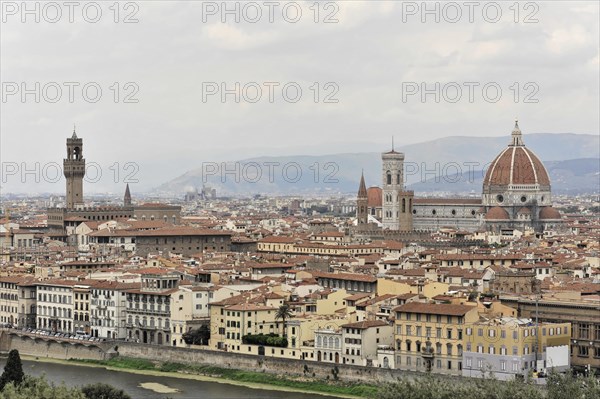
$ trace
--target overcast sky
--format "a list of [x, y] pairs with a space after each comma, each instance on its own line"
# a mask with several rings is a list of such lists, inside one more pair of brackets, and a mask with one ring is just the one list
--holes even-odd
[[[58, 1], [59, 8], [39, 3], [39, 15], [23, 13], [21, 2], [3, 2], [0, 46], [2, 93], [0, 132], [2, 163], [63, 162], [65, 141], [76, 123], [78, 135], [84, 139], [84, 156], [102, 166], [106, 175], [114, 162], [139, 164], [140, 190], [153, 187], [207, 161], [233, 160], [262, 155], [318, 154], [386, 150], [392, 134], [400, 145], [453, 135], [484, 136], [508, 135], [517, 116], [524, 132], [599, 134], [599, 7], [597, 1], [521, 2], [517, 12], [511, 2], [477, 3], [471, 8], [463, 3], [427, 3], [433, 13], [425, 14], [421, 2], [384, 1], [320, 3], [318, 9], [310, 2], [281, 2], [271, 7], [262, 2], [239, 4], [239, 23], [234, 13], [224, 14], [221, 2], [177, 1], [140, 1], [120, 4], [119, 10], [109, 8], [113, 2], [80, 3], [71, 10]], [[24, 192], [37, 186], [10, 177], [2, 185], [2, 191]], [[243, 88], [239, 103], [231, 92], [223, 103], [220, 93], [207, 96], [207, 89], [234, 89], [237, 81]], [[110, 190], [121, 192], [121, 185], [86, 186], [86, 192]], [[423, 99], [418, 91], [424, 86], [435, 91], [436, 81], [440, 84], [439, 103], [432, 92]], [[40, 184], [39, 191], [64, 192], [64, 181], [55, 185]], [[39, 104], [32, 93], [22, 98], [23, 85], [34, 93], [39, 82]], [[102, 88], [102, 96], [93, 104], [96, 86]], [[257, 86], [261, 88], [262, 98], [254, 103]], [[298, 86], [303, 93], [297, 102], [293, 102]], [[71, 104], [68, 84], [75, 84]], [[56, 87], [61, 87], [62, 97], [56, 101]], [[269, 87], [273, 87], [273, 103], [269, 101]], [[462, 97], [457, 97], [456, 87], [462, 88]], [[281, 91], [287, 83], [287, 100]], [[302, 15], [298, 17], [296, 4], [300, 4]], [[88, 84], [87, 98], [81, 87]], [[318, 86], [319, 102], [313, 101]], [[138, 103], [125, 102], [126, 95]], [[474, 89], [469, 100], [469, 84]], [[227, 3], [232, 10], [236, 2]]]

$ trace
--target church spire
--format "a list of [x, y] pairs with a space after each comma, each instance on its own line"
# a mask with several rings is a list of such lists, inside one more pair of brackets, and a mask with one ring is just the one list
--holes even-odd
[[131, 198], [130, 189], [128, 184], [127, 182], [124, 198], [124, 206], [131, 206]]
[[78, 138], [76, 134], [76, 126], [74, 123], [73, 133], [71, 138], [73, 139], [77, 139]]
[[524, 146], [524, 144], [522, 138], [522, 133], [518, 125], [518, 119], [515, 119], [515, 125], [511, 135], [511, 146]]
[[364, 170], [361, 174], [361, 178], [358, 193], [358, 197], [361, 198], [361, 197], [366, 198], [367, 196], [367, 191], [364, 176]]

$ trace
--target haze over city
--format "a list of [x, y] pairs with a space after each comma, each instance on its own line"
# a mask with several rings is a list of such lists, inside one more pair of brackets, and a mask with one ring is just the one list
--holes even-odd
[[[37, 15], [4, 1], [0, 62], [3, 83], [1, 159], [10, 162], [54, 162], [62, 156], [61, 142], [75, 124], [88, 145], [87, 158], [102, 165], [104, 172], [115, 163], [136, 162], [139, 166], [139, 191], [146, 191], [206, 162], [234, 161], [259, 156], [314, 155], [360, 152], [380, 152], [389, 147], [392, 135], [399, 146], [451, 136], [494, 137], [505, 135], [515, 117], [521, 120], [526, 133], [560, 133], [599, 134], [598, 67], [599, 9], [595, 2], [541, 2], [515, 10], [503, 2], [498, 10], [484, 5], [448, 7], [432, 2], [429, 13], [418, 3], [386, 1], [368, 2], [347, 1], [328, 7], [310, 8], [312, 3], [299, 1], [301, 16], [296, 18], [295, 7], [269, 8], [259, 2], [256, 10], [239, 3], [237, 13], [209, 2], [139, 2], [136, 7], [121, 5], [118, 15], [105, 4], [95, 24], [95, 8], [74, 7], [71, 24], [67, 7], [57, 19], [55, 9], [40, 7]], [[4, 191], [19, 192], [31, 190], [31, 184], [24, 190], [16, 183], [3, 185]], [[108, 184], [91, 186], [97, 192], [116, 191]], [[280, 89], [291, 82], [295, 84], [286, 99]], [[289, 102], [298, 86], [303, 92], [298, 102]], [[52, 184], [40, 187], [42, 192], [59, 192]], [[62, 97], [54, 102], [56, 86], [60, 87]], [[262, 92], [261, 100], [253, 102], [257, 88]], [[273, 86], [273, 101], [269, 102], [269, 81]], [[242, 98], [235, 100], [236, 81]], [[86, 98], [83, 86], [93, 83]], [[96, 86], [103, 91], [95, 103]], [[222, 101], [222, 89], [231, 91]]]

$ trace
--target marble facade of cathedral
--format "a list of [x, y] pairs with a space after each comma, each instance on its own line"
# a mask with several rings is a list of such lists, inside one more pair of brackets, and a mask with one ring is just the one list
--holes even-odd
[[404, 154], [393, 150], [382, 154], [382, 188], [372, 187], [367, 189], [362, 178], [357, 200], [357, 230], [370, 230], [377, 227], [393, 231], [435, 230], [446, 227], [472, 231], [482, 229], [496, 231], [516, 229], [523, 230], [532, 229], [539, 232], [555, 227], [561, 223], [561, 215], [552, 205], [551, 186], [549, 176], [543, 164], [535, 154], [525, 146], [520, 128], [516, 121], [509, 144], [492, 162], [487, 170], [483, 183], [481, 198], [424, 198], [414, 197], [413, 191], [406, 190], [403, 173], [404, 167]]

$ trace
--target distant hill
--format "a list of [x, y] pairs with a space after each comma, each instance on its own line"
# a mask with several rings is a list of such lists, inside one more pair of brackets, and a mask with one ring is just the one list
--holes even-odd
[[[357, 190], [360, 175], [363, 169], [368, 186], [381, 185], [381, 153], [371, 153], [339, 154], [316, 156], [303, 155], [280, 157], [259, 157], [221, 164], [205, 164], [161, 185], [154, 191], [180, 194], [206, 184], [217, 189], [218, 195], [237, 195], [258, 193], [271, 194], [352, 193]], [[404, 152], [407, 185], [417, 192], [481, 192], [482, 172], [498, 153], [508, 144], [509, 138], [505, 136], [486, 138], [453, 136], [426, 142], [399, 147], [395, 150]], [[582, 193], [598, 191], [600, 172], [600, 137], [596, 135], [570, 134], [549, 134], [542, 133], [524, 135], [525, 144], [545, 163], [552, 180], [554, 192]]]
[[[584, 158], [562, 161], [555, 161], [543, 162], [550, 176], [553, 193], [560, 194], [580, 194], [596, 192], [600, 191], [600, 158]], [[414, 183], [409, 185], [409, 188], [417, 193], [438, 193], [443, 192], [455, 194], [462, 193], [479, 193], [481, 190], [485, 171], [481, 170], [477, 170], [472, 173], [458, 174], [449, 174], [437, 179], [432, 177], [423, 182]]]

